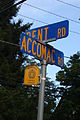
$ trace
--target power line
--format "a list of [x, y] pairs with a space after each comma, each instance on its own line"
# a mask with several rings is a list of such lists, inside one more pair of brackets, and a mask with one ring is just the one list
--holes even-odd
[[80, 33], [80, 32], [75, 32], [77, 31], [70, 30], [70, 32], [74, 33], [79, 35]]
[[49, 24], [46, 22], [44, 22], [40, 20], [32, 18], [33, 17], [29, 17], [21, 14], [18, 14], [18, 15], [29, 19], [34, 20], [41, 23], [45, 24]]
[[34, 6], [30, 4], [24, 3], [26, 5], [39, 10], [47, 13], [61, 18], [67, 19], [73, 22], [80, 24], [80, 22], [77, 21], [66, 17], [60, 15], [49, 11], [41, 8], [39, 7]]
[[[1, 2], [2, 3], [0, 6], [2, 8], [6, 7], [7, 5], [9, 5], [10, 3], [13, 3], [13, 1], [11, 0], [7, 2]], [[2, 7], [1, 6], [2, 6]]]
[[[0, 42], [11, 45], [16, 47], [20, 47], [20, 44], [16, 44], [14, 43], [1, 40], [0, 41]], [[66, 58], [70, 59], [70, 57], [64, 56]]]
[[[26, 16], [21, 14], [18, 14], [18, 15], [23, 17], [26, 18], [37, 21], [38, 22], [45, 24], [49, 24], [46, 22], [44, 22], [37, 19], [35, 19], [31, 17]], [[80, 35], [80, 33], [72, 30], [69, 31], [72, 33], [74, 33]]]
[[64, 56], [66, 58], [70, 59], [70, 57]]
[[[34, 20], [41, 23], [48, 24], [47, 22], [44, 22], [40, 20], [29, 17], [21, 14], [17, 14], [21, 16], [29, 19]], [[19, 2], [5, 9], [1, 11], [0, 12], [1, 13], [2, 13], [9, 9], [10, 8], [20, 4], [24, 1], [25, 1], [27, 0], [23, 0]], [[37, 7], [35, 6], [33, 6], [29, 4], [25, 3], [27, 5], [33, 7], [42, 11], [47, 12], [51, 14], [55, 14], [51, 12]], [[79, 32], [73, 31], [69, 31], [73, 33], [80, 34]], [[80, 22], [75, 21], [76, 22], [80, 24]], [[58, 17], [60, 17], [59, 15]], [[64, 18], [66, 18], [65, 16]], [[71, 20], [73, 21], [75, 20]], [[68, 18], [67, 17], [67, 19], [68, 19]]]
[[[48, 24], [47, 22], [44, 22], [40, 20], [29, 17], [21, 14], [17, 14], [19, 15], [26, 18], [33, 20], [34, 20], [41, 23]], [[46, 12], [53, 14], [49, 11], [47, 11], [43, 9], [36, 7], [26, 3], [23, 4], [25, 4], [35, 8], [41, 10], [45, 12]], [[74, 33], [79, 35], [80, 33], [75, 31], [70, 30], [70, 32]], [[80, 22], [78, 22], [79, 23], [80, 25]], [[26, 0], [24, 0], [24, 1], [25, 1]], [[59, 1], [60, 1], [61, 0], [59, 0]], [[76, 22], [76, 21], [75, 20], [75, 22]]]
[[18, 44], [13, 43], [1, 40], [0, 41], [1, 42], [7, 44], [18, 47], [20, 47], [20, 45]]
[[[23, 3], [29, 6], [37, 9], [48, 13], [51, 14], [56, 15], [56, 16], [64, 18], [69, 20], [80, 24], [80, 22], [76, 21], [66, 17], [58, 15], [49, 11], [43, 9], [32, 5], [31, 4]], [[19, 2], [13, 5], [12, 5], [5, 9], [1, 11], [0, 12], [1, 13], [9, 9], [10, 8], [22, 3], [23, 2], [27, 0], [23, 0]], [[48, 23], [38, 20], [37, 20], [33, 18], [28, 17], [20, 14], [17, 15], [19, 15], [27, 18], [30, 19], [43, 23], [46, 24]], [[75, 32], [73, 33], [78, 33], [76, 32]], [[57, 0], [59, 1], [61, 0]]]
[[[80, 22], [77, 21], [63, 16], [57, 14], [44, 9], [34, 6], [30, 4], [24, 3], [26, 5], [34, 8], [42, 11], [56, 16], [59, 17], [70, 20], [70, 21], [80, 24]], [[10, 7], [3, 9], [1, 12], [0, 10], [0, 14], [13, 7], [15, 7], [15, 6], [20, 4], [26, 1], [27, 0], [21, 0], [21, 1], [13, 5], [9, 6]], [[67, 4], [72, 5], [72, 4], [67, 3], [60, 0], [58, 0], [56, 1], [62, 2]], [[79, 6], [78, 8], [80, 8]], [[74, 5], [73, 4], [73, 6], [74, 6]], [[76, 5], [76, 7], [77, 7], [77, 6]], [[30, 19], [30, 18], [29, 17], [29, 19]]]
[[0, 15], [1, 14], [13, 7], [14, 7], [26, 1], [27, 0], [23, 0], [19, 1], [19, 2], [12, 5], [0, 11]]
[[80, 7], [74, 5], [63, 1], [61, 0], [56, 0], [64, 4], [74, 7], [78, 9], [80, 9]]

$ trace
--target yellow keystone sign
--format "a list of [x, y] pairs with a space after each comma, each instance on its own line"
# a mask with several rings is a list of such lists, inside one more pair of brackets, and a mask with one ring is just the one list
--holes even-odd
[[25, 70], [24, 81], [24, 85], [35, 85], [39, 84], [39, 77], [40, 71], [38, 67], [34, 65], [34, 66], [29, 65]]

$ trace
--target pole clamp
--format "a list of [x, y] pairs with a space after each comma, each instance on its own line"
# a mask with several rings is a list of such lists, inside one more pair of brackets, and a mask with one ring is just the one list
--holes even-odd
[[46, 78], [41, 78], [41, 80], [46, 80]]

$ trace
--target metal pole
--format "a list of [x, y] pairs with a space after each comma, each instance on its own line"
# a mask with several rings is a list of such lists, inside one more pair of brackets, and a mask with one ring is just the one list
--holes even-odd
[[41, 82], [39, 94], [39, 98], [38, 109], [38, 113], [37, 120], [43, 120], [43, 116], [44, 108], [44, 97], [45, 87], [46, 73], [46, 60], [43, 60], [41, 64], [41, 73], [42, 71], [41, 76], [42, 74], [41, 78]]

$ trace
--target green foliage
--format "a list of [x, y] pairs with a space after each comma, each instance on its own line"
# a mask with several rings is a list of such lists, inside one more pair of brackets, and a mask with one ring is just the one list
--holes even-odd
[[[21, 87], [18, 89], [13, 90], [7, 89], [4, 87], [0, 87], [0, 118], [1, 118], [0, 120], [7, 120], [5, 119], [11, 120], [9, 119], [16, 120], [24, 120], [28, 119], [33, 120], [37, 119], [38, 105], [39, 86], [29, 87], [31, 86], [26, 86], [24, 87], [25, 86]], [[54, 87], [51, 91], [49, 88], [49, 85], [47, 85], [46, 86], [45, 95], [45, 103], [44, 116], [44, 120], [48, 120], [51, 116], [52, 112], [51, 113], [51, 109], [54, 109], [55, 105], [54, 100], [55, 100], [52, 94], [54, 93]], [[51, 83], [46, 81], [46, 85], [47, 84], [48, 82], [49, 84]], [[53, 86], [53, 84], [50, 85]], [[52, 92], [49, 92], [50, 91]]]
[[44, 107], [44, 120], [49, 120], [49, 119], [51, 116], [55, 107], [56, 107], [56, 96], [55, 98], [57, 90], [56, 89], [54, 85], [53, 81], [49, 81], [47, 78], [45, 86], [45, 94]]
[[4, 9], [8, 8], [14, 4], [15, 0], [6, 0], [8, 1], [4, 0], [1, 0], [0, 3], [0, 25], [3, 29], [4, 28], [8, 25], [6, 24], [9, 24], [11, 19], [12, 19], [13, 16], [16, 16], [17, 11], [18, 13], [19, 7], [15, 7], [17, 6], [11, 8], [4, 12], [1, 11], [6, 10]]
[[[28, 57], [28, 55], [23, 55], [20, 50], [20, 48], [3, 42], [0, 42], [0, 120], [35, 120], [37, 119], [38, 103], [38, 97], [40, 84], [39, 86], [23, 86], [24, 71], [25, 67], [23, 63], [26, 61], [27, 65], [30, 61], [31, 64], [35, 64], [36, 63], [35, 60], [31, 61], [30, 60]], [[22, 25], [21, 19], [20, 21], [19, 19], [17, 23], [16, 24], [14, 20], [13, 22], [13, 17], [17, 15], [17, 11], [18, 12], [20, 7], [15, 6], [6, 11], [1, 13], [2, 10], [14, 4], [15, 0], [0, 0], [0, 40], [16, 44], [19, 44], [20, 40], [20, 36], [21, 32], [27, 30], [33, 24], [26, 23], [28, 24]], [[47, 79], [46, 83], [45, 96], [45, 103], [44, 116], [44, 120], [48, 120], [49, 119], [56, 104], [55, 103], [55, 99], [54, 95], [56, 92], [53, 82], [51, 82]]]
[[[22, 77], [24, 75], [24, 71], [21, 70], [22, 63], [27, 59], [27, 56], [24, 57], [20, 51], [20, 48], [12, 45], [7, 44], [3, 42], [0, 42], [0, 47], [1, 45], [0, 50], [0, 81], [1, 85], [6, 87], [9, 88], [9, 87], [14, 88], [18, 86], [21, 86], [23, 82]], [[13, 22], [12, 24], [11, 20], [14, 15], [15, 17], [19, 9], [19, 7], [15, 6], [17, 7], [13, 7], [8, 10], [7, 11], [0, 14], [0, 40], [1, 40], [12, 43], [17, 44], [19, 44], [20, 38], [20, 36], [21, 32], [26, 30], [33, 24], [29, 24], [29, 23], [22, 26], [21, 25], [21, 20], [17, 20], [19, 21], [17, 23]], [[9, 1], [3, 0], [5, 1], [1, 0], [3, 1], [0, 1], [0, 10], [2, 10], [14, 4], [15, 0]]]
[[79, 114], [80, 116], [80, 54], [78, 51], [78, 53], [73, 55], [65, 67], [64, 70], [59, 71], [57, 76], [57, 80], [61, 82], [59, 83], [64, 86], [62, 90], [62, 86], [61, 88], [58, 88], [60, 92], [59, 92], [61, 96], [62, 96], [60, 101], [50, 120], [54, 119], [55, 120], [79, 120], [80, 118]]
[[59, 80], [60, 81], [62, 85], [70, 86], [79, 87], [80, 83], [80, 79], [79, 81], [80, 77], [80, 56], [78, 54], [74, 54], [72, 58], [71, 56], [71, 60], [69, 60], [69, 63], [68, 61], [67, 66], [65, 66], [64, 70], [63, 70], [58, 73], [57, 80]]
[[[36, 118], [37, 108], [35, 107], [37, 104], [35, 97], [30, 94], [31, 95], [30, 97], [27, 93], [27, 90], [26, 89], [22, 89], [16, 90], [11, 91], [4, 88], [0, 88], [0, 118], [1, 118], [0, 120], [7, 120], [5, 119], [10, 120], [10, 119], [15, 120], [24, 120], [28, 119], [33, 120], [33, 119], [35, 120]], [[33, 98], [33, 102], [32, 100]]]

